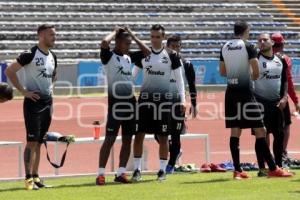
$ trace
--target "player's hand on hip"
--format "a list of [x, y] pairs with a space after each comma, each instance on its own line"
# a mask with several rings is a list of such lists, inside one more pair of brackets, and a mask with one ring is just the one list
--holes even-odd
[[23, 96], [30, 99], [35, 102], [40, 99], [40, 97], [37, 93], [37, 91], [30, 91], [24, 90], [26, 91], [22, 92]]
[[282, 110], [286, 107], [287, 103], [287, 98], [285, 97], [281, 99], [277, 105], [277, 107], [281, 110]]

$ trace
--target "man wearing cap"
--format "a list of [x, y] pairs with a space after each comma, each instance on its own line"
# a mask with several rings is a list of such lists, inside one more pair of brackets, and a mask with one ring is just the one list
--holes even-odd
[[[295, 89], [292, 76], [292, 61], [290, 57], [283, 53], [285, 40], [284, 39], [283, 35], [280, 33], [275, 33], [273, 34], [272, 34], [271, 38], [274, 42], [273, 49], [274, 54], [277, 54], [285, 60], [287, 64], [287, 69], [288, 89], [288, 94], [292, 100], [295, 106], [296, 111], [300, 113], [300, 106], [297, 95]], [[290, 133], [291, 116], [290, 111], [289, 105], [287, 102], [287, 105], [284, 111], [285, 119], [284, 137], [283, 150], [283, 161], [287, 161], [288, 160], [287, 149]]]

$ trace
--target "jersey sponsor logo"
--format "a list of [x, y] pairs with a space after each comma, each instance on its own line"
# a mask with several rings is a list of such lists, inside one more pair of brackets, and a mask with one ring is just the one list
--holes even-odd
[[266, 79], [280, 79], [281, 77], [281, 75], [275, 75], [277, 74], [273, 75], [269, 73], [271, 72], [268, 71], [266, 71], [262, 73], [262, 75], [261, 79], [265, 78]]
[[161, 58], [162, 63], [167, 64], [168, 62], [168, 58], [165, 56]]
[[115, 130], [112, 128], [107, 128], [108, 133], [109, 132], [113, 132]]
[[226, 47], [228, 51], [241, 50], [242, 48], [242, 46], [241, 45], [233, 46], [232, 45], [234, 44], [230, 43], [226, 45]]
[[146, 72], [150, 75], [159, 75], [163, 76], [165, 73], [166, 72], [158, 71], [160, 70], [156, 71], [155, 71], [151, 69], [153, 67], [151, 66], [147, 66], [146, 68]]
[[44, 69], [46, 68], [42, 69], [37, 70], [40, 72], [37, 77], [50, 78], [54, 77], [53, 76], [53, 74], [48, 74], [46, 73], [46, 69]]
[[170, 79], [171, 84], [172, 83], [176, 83], [176, 80], [174, 79]]
[[119, 70], [116, 72], [119, 73], [122, 75], [128, 76], [132, 75], [131, 71], [126, 71], [122, 70], [125, 68], [121, 66], [118, 67]]
[[277, 67], [281, 67], [282, 66], [281, 62], [277, 61], [273, 61], [275, 62]]

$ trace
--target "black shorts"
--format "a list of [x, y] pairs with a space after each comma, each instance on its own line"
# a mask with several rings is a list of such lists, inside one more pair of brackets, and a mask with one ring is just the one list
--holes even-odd
[[108, 107], [107, 119], [106, 128], [106, 136], [114, 136], [118, 135], [118, 133], [121, 126], [122, 128], [122, 135], [134, 135], [136, 132], [137, 126], [135, 117], [136, 115], [135, 110], [136, 112], [136, 100], [137, 99], [133, 98], [129, 100], [110, 100], [109, 98]]
[[273, 133], [282, 132], [284, 127], [285, 127], [285, 116], [284, 111], [280, 110], [277, 106], [279, 100], [277, 101], [268, 101], [258, 98], [256, 98], [258, 102], [262, 104], [264, 106], [263, 115], [264, 116], [263, 118], [264, 124], [266, 128], [268, 134], [271, 133]]
[[24, 100], [23, 107], [23, 111], [25, 122], [26, 131], [27, 139], [28, 142], [36, 142], [43, 143], [43, 139], [46, 133], [47, 133], [51, 123], [52, 118], [53, 106], [53, 102], [52, 97], [48, 97], [50, 98], [40, 99], [35, 102], [30, 99], [26, 98]]
[[292, 123], [290, 109], [288, 101], [287, 104], [283, 111], [284, 114], [285, 126], [291, 125]]
[[262, 113], [261, 114], [261, 109], [254, 96], [252, 92], [250, 91], [236, 91], [229, 89], [226, 90], [225, 99], [225, 120], [226, 128], [238, 128], [242, 129], [249, 128], [259, 128], [264, 127]]
[[139, 98], [137, 109], [137, 113], [138, 113], [137, 117], [138, 125], [138, 133], [156, 134], [163, 135], [169, 135], [170, 131], [170, 126], [169, 128], [171, 113], [171, 108], [172, 102], [164, 99], [161, 99], [157, 101], [152, 99], [147, 99], [147, 100]]
[[176, 134], [185, 134], [185, 112], [182, 112], [181, 107], [179, 104], [181, 102], [175, 101], [174, 101], [172, 105], [172, 109], [171, 116], [169, 124], [170, 129], [170, 133], [171, 135]]

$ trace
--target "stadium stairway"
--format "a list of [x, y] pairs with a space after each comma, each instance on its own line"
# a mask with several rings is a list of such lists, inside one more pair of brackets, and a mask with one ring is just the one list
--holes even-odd
[[[166, 27], [167, 35], [178, 34], [183, 38], [183, 55], [188, 58], [217, 58], [222, 44], [228, 39], [232, 37], [232, 26], [237, 19], [247, 20], [252, 26], [251, 40], [254, 41], [261, 32], [282, 32], [287, 40], [287, 52], [293, 57], [300, 57], [299, 42], [299, 27], [296, 20], [299, 15], [300, 1], [252, 0], [216, 0], [212, 1], [196, 0], [185, 1], [171, 0], [139, 0], [127, 1], [117, 0], [113, 2], [105, 0], [85, 0], [84, 2], [77, 0], [66, 0], [62, 2], [57, 0], [33, 1], [24, 0], [14, 1], [8, 1], [0, 0], [0, 60], [10, 62], [21, 52], [29, 48], [36, 43], [36, 29], [38, 25], [46, 22], [56, 25], [58, 35], [55, 50], [61, 63], [76, 63], [80, 60], [99, 60], [99, 41], [117, 25], [129, 25], [143, 41], [149, 44], [149, 27], [156, 23], [161, 23]], [[138, 48], [133, 44], [134, 49]]]

